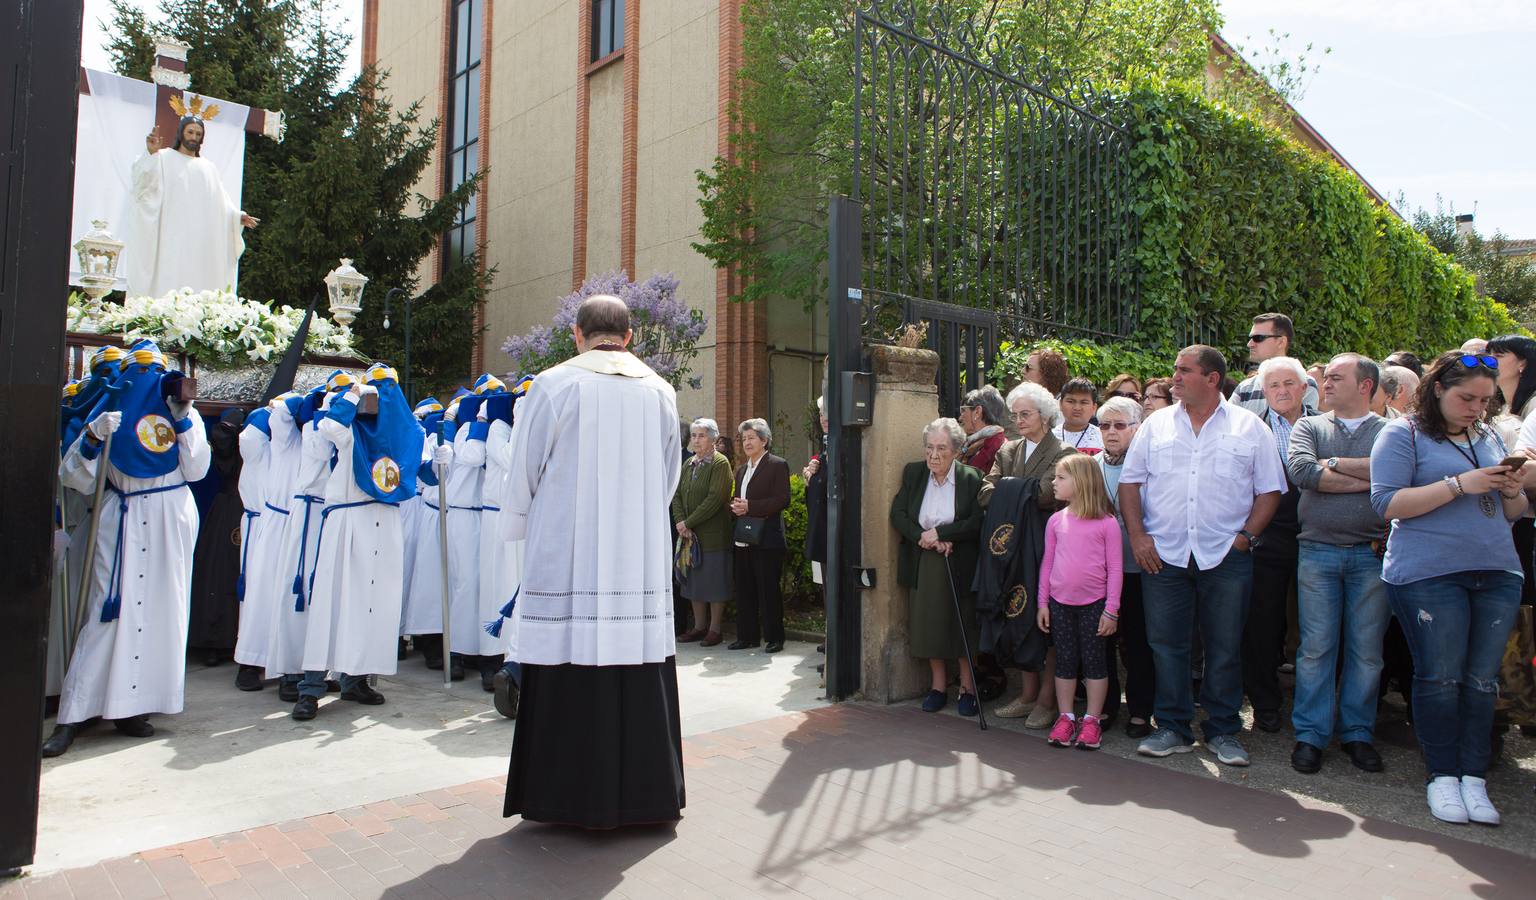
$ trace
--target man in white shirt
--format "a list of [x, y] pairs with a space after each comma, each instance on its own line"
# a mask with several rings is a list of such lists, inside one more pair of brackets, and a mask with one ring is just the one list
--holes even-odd
[[1209, 716], [1202, 728], [1205, 744], [1223, 764], [1245, 766], [1250, 759], [1238, 740], [1243, 689], [1240, 653], [1253, 572], [1251, 552], [1276, 511], [1287, 484], [1272, 432], [1262, 418], [1244, 413], [1223, 398], [1220, 388], [1226, 373], [1225, 358], [1214, 348], [1197, 344], [1179, 352], [1172, 377], [1178, 403], [1153, 413], [1139, 429], [1128, 451], [1117, 494], [1135, 559], [1142, 569], [1148, 635], [1157, 671], [1155, 714], [1157, 729], [1138, 746], [1138, 753], [1161, 757], [1190, 750], [1194, 741], [1190, 663], [1192, 627], [1198, 622], [1205, 654], [1205, 674], [1200, 699]]

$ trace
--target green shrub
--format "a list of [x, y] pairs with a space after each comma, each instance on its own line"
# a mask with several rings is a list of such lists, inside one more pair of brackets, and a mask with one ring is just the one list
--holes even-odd
[[786, 604], [796, 601], [820, 603], [820, 593], [812, 578], [810, 560], [804, 553], [808, 522], [808, 515], [805, 499], [806, 481], [798, 474], [792, 474], [790, 481], [790, 502], [783, 514], [783, 522], [787, 551], [781, 577], [781, 588]]

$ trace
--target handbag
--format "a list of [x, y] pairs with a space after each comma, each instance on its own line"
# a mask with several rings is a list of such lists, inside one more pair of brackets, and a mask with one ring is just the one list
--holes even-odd
[[761, 544], [767, 519], [759, 517], [740, 517], [736, 519], [734, 530], [734, 542], [751, 546], [757, 546]]

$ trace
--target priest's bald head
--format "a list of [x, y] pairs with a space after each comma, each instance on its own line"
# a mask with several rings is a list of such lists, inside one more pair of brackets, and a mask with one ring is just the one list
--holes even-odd
[[624, 301], [613, 295], [599, 294], [586, 298], [578, 308], [572, 331], [578, 352], [584, 353], [601, 345], [608, 345], [602, 349], [612, 349], [615, 344], [622, 348], [627, 345], [632, 335], [629, 310]]

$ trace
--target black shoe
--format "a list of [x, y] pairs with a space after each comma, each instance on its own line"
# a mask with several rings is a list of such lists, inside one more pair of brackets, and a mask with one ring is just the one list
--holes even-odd
[[465, 668], [462, 658], [457, 654], [453, 654], [449, 662], [450, 679], [453, 681], [462, 681], [465, 677]]
[[1140, 740], [1149, 736], [1153, 732], [1153, 727], [1150, 721], [1143, 722], [1128, 722], [1124, 729], [1126, 734], [1130, 739]]
[[1299, 740], [1295, 745], [1291, 757], [1291, 765], [1293, 769], [1302, 774], [1315, 774], [1321, 769], [1323, 752], [1320, 748]]
[[118, 732], [126, 736], [138, 738], [147, 738], [152, 736], [155, 732], [153, 725], [149, 723], [147, 713], [120, 719], [112, 720], [114, 726]]
[[1350, 758], [1352, 763], [1358, 768], [1366, 772], [1377, 773], [1384, 771], [1383, 761], [1379, 753], [1371, 743], [1363, 741], [1354, 741], [1341, 744], [1341, 748]]
[[816, 651], [819, 653], [825, 653], [825, 643], [817, 645]]
[[409, 654], [409, 647], [407, 641], [404, 637], [397, 638], [397, 660], [405, 660]]
[[45, 758], [53, 758], [63, 755], [70, 747], [81, 726], [77, 724], [62, 724], [56, 726], [51, 734], [42, 745], [41, 755]]
[[341, 691], [340, 681], [336, 679], [328, 679], [325, 681], [327, 693], [337, 693]]
[[284, 680], [280, 680], [278, 689], [280, 702], [293, 703], [299, 699], [299, 693], [298, 682]]
[[727, 645], [729, 650], [737, 650], [757, 648], [761, 642], [753, 641], [749, 642], [744, 640], [739, 639]]
[[316, 718], [318, 707], [318, 698], [307, 696], [301, 696], [294, 706], [291, 712], [292, 719], [299, 721], [307, 721]]
[[498, 670], [481, 668], [480, 672], [481, 682], [483, 690], [487, 692], [495, 692], [495, 687], [494, 678]]
[[1281, 716], [1278, 710], [1256, 710], [1254, 716], [1255, 727], [1267, 733], [1276, 733], [1280, 731], [1282, 726]]
[[362, 681], [351, 689], [341, 693], [341, 700], [357, 702], [366, 705], [381, 705], [385, 703], [385, 696], [368, 685], [366, 681]]
[[205, 667], [215, 667], [221, 664], [223, 660], [223, 653], [217, 650], [209, 650], [205, 652], [203, 660]]
[[816, 669], [818, 675], [825, 675], [825, 664], [817, 664]]
[[247, 692], [259, 691], [264, 688], [263, 677], [263, 671], [260, 667], [241, 664], [238, 670], [235, 682], [237, 689]]
[[496, 711], [506, 718], [515, 719], [518, 713], [520, 697], [520, 689], [507, 670], [501, 669], [494, 674], [494, 695], [493, 703]]
[[784, 648], [784, 643], [781, 641], [772, 641], [765, 644], [764, 651], [767, 653], [774, 653], [781, 652]]
[[425, 665], [430, 670], [441, 670], [443, 667], [443, 662], [441, 654], [433, 655], [424, 651]]

